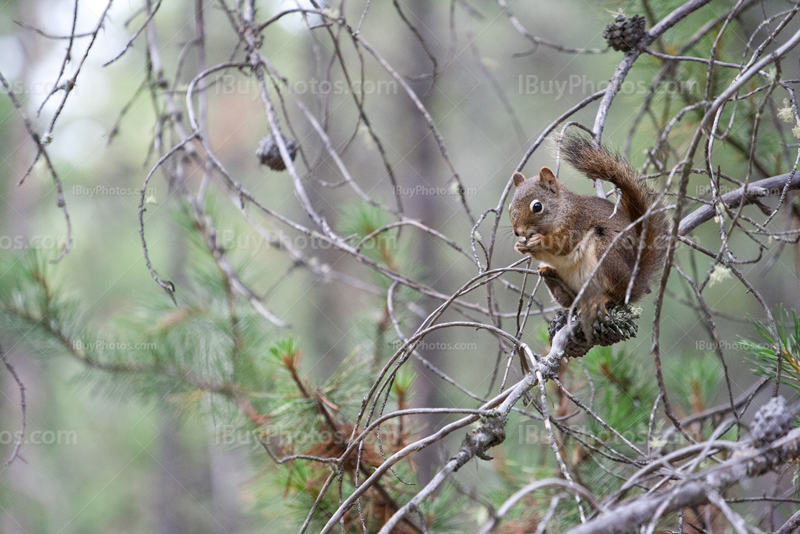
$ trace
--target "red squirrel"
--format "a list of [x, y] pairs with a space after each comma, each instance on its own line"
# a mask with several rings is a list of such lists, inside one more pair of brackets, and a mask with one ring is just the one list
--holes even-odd
[[[625, 304], [631, 280], [635, 276], [627, 302], [636, 302], [648, 291], [654, 276], [661, 266], [666, 251], [665, 240], [669, 227], [666, 219], [655, 203], [654, 194], [627, 162], [582, 135], [570, 135], [563, 138], [562, 153], [568, 163], [590, 178], [610, 182], [620, 190], [621, 198], [617, 211], [614, 203], [598, 197], [573, 193], [560, 182], [548, 167], [541, 168], [538, 178], [526, 179], [521, 173], [514, 173], [513, 180], [516, 189], [509, 207], [513, 233], [521, 239], [515, 244], [515, 250], [539, 260], [539, 271], [554, 301], [566, 308], [570, 308], [581, 289], [591, 278], [579, 301], [575, 305], [585, 335], [589, 340], [592, 325], [599, 312], [606, 313], [608, 304]], [[651, 208], [651, 212], [641, 221], [627, 230], [633, 221], [637, 221]], [[640, 253], [640, 242], [644, 231], [644, 238]]]

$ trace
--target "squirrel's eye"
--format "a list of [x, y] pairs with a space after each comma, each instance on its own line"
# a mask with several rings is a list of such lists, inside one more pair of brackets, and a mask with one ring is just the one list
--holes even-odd
[[536, 200], [535, 200], [531, 203], [530, 208], [533, 213], [538, 213], [542, 211], [543, 207], [540, 201]]

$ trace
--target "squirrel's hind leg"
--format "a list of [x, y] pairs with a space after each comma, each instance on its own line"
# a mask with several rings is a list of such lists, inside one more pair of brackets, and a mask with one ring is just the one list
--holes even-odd
[[571, 307], [575, 297], [575, 295], [566, 284], [554, 268], [547, 266], [539, 266], [538, 271], [540, 276], [543, 280], [553, 300], [561, 306], [565, 308]]

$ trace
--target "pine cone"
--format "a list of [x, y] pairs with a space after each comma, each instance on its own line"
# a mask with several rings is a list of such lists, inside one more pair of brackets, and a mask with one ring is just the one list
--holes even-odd
[[792, 421], [792, 415], [786, 406], [786, 399], [782, 396], [771, 398], [769, 402], [760, 408], [756, 413], [750, 428], [752, 437], [755, 445], [760, 446], [764, 444], [769, 443], [785, 435], [791, 429]]
[[618, 15], [613, 23], [607, 25], [604, 31], [603, 36], [607, 41], [610, 47], [617, 51], [627, 52], [636, 47], [636, 46], [645, 34], [645, 20], [642, 16], [636, 15], [627, 19], [624, 15]]
[[[281, 171], [286, 169], [285, 164], [280, 154], [279, 148], [276, 142], [274, 134], [270, 134], [262, 139], [256, 152], [261, 164], [269, 167], [274, 170]], [[284, 136], [282, 136], [284, 142], [289, 153], [291, 160], [294, 161], [297, 153], [297, 147], [294, 141]]]
[[[638, 326], [636, 322], [640, 314], [628, 306], [613, 306], [608, 307], [609, 315], [597, 319], [593, 325], [593, 330], [590, 342], [587, 342], [577, 317], [573, 317], [574, 326], [572, 332], [565, 348], [565, 356], [572, 358], [583, 357], [594, 345], [608, 346], [637, 336]], [[557, 332], [567, 323], [567, 310], [560, 310], [549, 324], [548, 331], [548, 337], [550, 344]]]

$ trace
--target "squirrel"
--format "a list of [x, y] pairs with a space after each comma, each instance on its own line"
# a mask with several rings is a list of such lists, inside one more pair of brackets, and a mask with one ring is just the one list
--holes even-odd
[[[537, 178], [526, 179], [519, 171], [511, 178], [516, 189], [509, 208], [513, 232], [520, 239], [514, 246], [515, 250], [539, 260], [538, 271], [554, 301], [566, 309], [575, 305], [586, 340], [591, 338], [592, 326], [599, 312], [607, 315], [608, 304], [622, 304], [639, 301], [649, 290], [653, 276], [661, 266], [665, 253], [665, 237], [669, 229], [667, 220], [655, 204], [654, 194], [626, 161], [582, 135], [567, 135], [562, 140], [562, 152], [567, 162], [591, 179], [598, 179], [612, 183], [620, 192], [619, 210], [612, 202], [602, 198], [574, 193], [561, 184], [549, 167], [542, 168]], [[578, 303], [573, 302], [597, 267]], [[626, 231], [632, 222], [639, 220], [652, 207], [648, 216]], [[624, 232], [613, 244], [614, 238]]]

